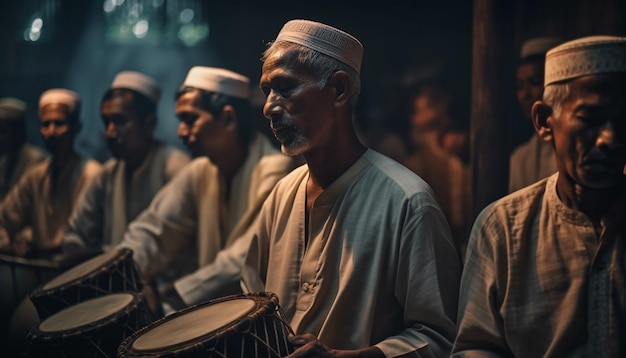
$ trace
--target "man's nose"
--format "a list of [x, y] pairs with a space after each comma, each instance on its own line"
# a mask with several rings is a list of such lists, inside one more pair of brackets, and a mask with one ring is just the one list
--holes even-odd
[[266, 118], [271, 119], [275, 116], [282, 114], [283, 109], [281, 105], [281, 98], [276, 92], [272, 91], [268, 94], [265, 103], [263, 107], [263, 113]]
[[189, 127], [186, 123], [182, 122], [180, 122], [178, 127], [177, 134], [179, 138], [184, 139], [188, 137], [189, 135]]
[[624, 144], [620, 143], [616, 136], [616, 132], [614, 123], [610, 119], [601, 127], [595, 144], [599, 147], [606, 147], [614, 149]]
[[106, 126], [105, 130], [105, 134], [106, 138], [113, 138], [117, 137], [117, 131], [115, 126], [113, 122], [109, 122]]

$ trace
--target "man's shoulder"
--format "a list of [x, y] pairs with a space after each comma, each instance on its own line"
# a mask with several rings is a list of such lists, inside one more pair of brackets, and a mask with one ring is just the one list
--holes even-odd
[[541, 208], [542, 202], [547, 190], [549, 177], [528, 186], [507, 195], [491, 203], [481, 210], [476, 219], [476, 226], [492, 225], [496, 224], [502, 226], [512, 227], [522, 225], [530, 220], [534, 220], [534, 216]]
[[434, 194], [429, 184], [425, 181], [417, 174], [405, 166], [383, 154], [369, 149], [365, 154], [365, 158], [371, 165], [368, 172], [367, 180], [381, 181], [381, 184], [386, 184], [387, 189], [394, 187], [408, 197], [412, 197], [416, 195], [426, 194], [434, 197]]

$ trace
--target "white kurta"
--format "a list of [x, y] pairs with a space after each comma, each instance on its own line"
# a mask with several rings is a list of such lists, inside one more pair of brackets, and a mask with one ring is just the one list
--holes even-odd
[[[157, 276], [166, 281], [174, 280], [212, 262], [221, 250], [231, 245], [252, 223], [265, 199], [277, 181], [293, 169], [294, 160], [280, 153], [264, 136], [256, 134], [250, 144], [248, 157], [233, 179], [228, 200], [226, 200], [225, 183], [217, 167], [207, 158], [197, 158], [187, 166], [157, 194], [148, 208], [129, 226], [120, 247], [127, 247], [133, 250], [133, 257], [141, 270], [147, 278]], [[185, 287], [178, 287], [184, 299], [186, 290], [195, 291], [195, 286]]]
[[70, 218], [68, 226], [63, 239], [63, 244], [74, 243], [84, 246], [95, 247], [117, 245], [122, 239], [128, 224], [146, 208], [161, 187], [190, 162], [189, 155], [171, 146], [159, 143], [155, 143], [143, 162], [130, 176], [126, 173], [125, 162], [114, 158], [106, 162], [102, 171], [92, 182], [87, 189], [83, 198], [76, 206]]
[[614, 207], [609, 209], [601, 221], [601, 233], [597, 234], [591, 221], [582, 213], [565, 206], [558, 197], [556, 186], [559, 173], [549, 177], [499, 200], [485, 208], [476, 219], [468, 244], [460, 290], [458, 335], [454, 347], [453, 357], [624, 357], [626, 353], [626, 224], [626, 190], [623, 190]]
[[48, 158], [48, 154], [43, 150], [35, 146], [25, 142], [18, 151], [16, 158], [8, 158], [8, 155], [0, 156], [0, 199], [1, 201], [13, 185], [15, 185], [26, 171], [33, 166]]
[[373, 150], [368, 150], [361, 158], [318, 197], [309, 215], [309, 231], [305, 233], [306, 184], [309, 176], [306, 164], [295, 170], [277, 185], [261, 210], [255, 230], [250, 230], [252, 239], [243, 275], [243, 283], [248, 292], [267, 291], [276, 293], [286, 317], [297, 334], [313, 333], [325, 344], [336, 349], [356, 349], [376, 345], [388, 356], [443, 357], [449, 354], [455, 334], [455, 323], [461, 264], [453, 243], [449, 227], [429, 185], [404, 166]]
[[0, 206], [0, 229], [12, 240], [18, 231], [28, 226], [32, 227], [32, 237], [33, 243], [37, 249], [46, 250], [60, 246], [64, 230], [73, 207], [91, 181], [101, 170], [102, 166], [97, 161], [78, 158], [67, 164], [64, 169], [53, 178], [51, 159], [46, 160], [27, 171], [21, 179], [11, 190], [7, 195]]
[[517, 147], [512, 153], [510, 159], [509, 184], [509, 193], [521, 189], [553, 174], [557, 171], [556, 160], [552, 143], [543, 141], [536, 133], [526, 142]]

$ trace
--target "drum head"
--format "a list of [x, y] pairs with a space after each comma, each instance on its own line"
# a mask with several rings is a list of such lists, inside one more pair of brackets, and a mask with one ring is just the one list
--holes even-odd
[[104, 266], [104, 265], [112, 260], [117, 256], [120, 255], [120, 251], [116, 250], [111, 250], [86, 261], [70, 269], [59, 275], [42, 287], [43, 291], [47, 290], [54, 289], [81, 278], [99, 268]]
[[202, 306], [179, 315], [170, 319], [166, 317], [161, 324], [147, 330], [136, 339], [132, 344], [133, 351], [140, 352], [160, 351], [187, 343], [205, 337], [210, 336], [218, 332], [247, 315], [257, 307], [257, 303], [254, 299], [248, 298], [242, 298], [240, 299], [230, 300]]
[[114, 315], [130, 305], [135, 300], [133, 294], [129, 293], [118, 293], [91, 299], [69, 307], [49, 317], [39, 324], [39, 330], [44, 333], [48, 333], [72, 331], [87, 326], [91, 325]]

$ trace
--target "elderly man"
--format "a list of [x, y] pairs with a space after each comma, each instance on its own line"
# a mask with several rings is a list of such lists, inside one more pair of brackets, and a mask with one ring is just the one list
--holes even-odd
[[626, 158], [626, 37], [591, 36], [574, 40], [555, 47], [547, 53], [543, 100], [535, 103], [532, 108], [533, 121], [539, 137], [553, 145], [558, 172], [534, 184], [494, 202], [482, 211], [475, 223], [470, 237], [461, 284], [459, 311], [459, 329], [453, 352], [456, 357], [494, 356], [521, 357], [625, 357], [626, 350], [626, 182], [623, 172]]
[[293, 20], [286, 23], [264, 55], [260, 85], [267, 97], [263, 110], [284, 154], [303, 155], [306, 162], [279, 182], [264, 204], [256, 223], [248, 232], [251, 242], [243, 274], [243, 284], [248, 292], [267, 291], [276, 293], [287, 320], [297, 335], [291, 340], [296, 349], [293, 356], [370, 356], [375, 357], [448, 356], [454, 336], [458, 290], [461, 268], [448, 225], [431, 189], [419, 176], [397, 162], [362, 145], [356, 134], [353, 119], [360, 90], [359, 75], [363, 50], [361, 43], [351, 35], [328, 25], [308, 20]]
[[48, 157], [47, 153], [41, 149], [26, 142], [26, 103], [16, 98], [8, 97], [0, 99], [0, 200], [2, 200], [9, 190], [30, 167], [42, 161]]
[[[74, 139], [80, 130], [80, 99], [78, 94], [70, 90], [58, 88], [45, 91], [40, 97], [39, 104], [40, 132], [51, 157], [27, 171], [6, 196], [0, 208], [0, 245], [4, 250], [20, 256], [30, 256], [49, 255], [60, 248], [63, 232], [72, 209], [94, 177], [102, 168], [98, 162], [79, 157], [74, 148]], [[32, 242], [15, 242], [15, 236], [18, 231], [28, 226], [32, 227]]]
[[[519, 109], [527, 124], [528, 128], [532, 128], [531, 110], [533, 103], [542, 99], [545, 55], [548, 50], [562, 42], [561, 38], [553, 37], [537, 37], [525, 41], [521, 47], [520, 57], [515, 73], [516, 95]], [[509, 186], [509, 193], [531, 184], [556, 172], [556, 165], [553, 148], [549, 142], [544, 142], [534, 131], [529, 139], [515, 148], [510, 157]]]
[[141, 72], [123, 71], [116, 75], [109, 89], [105, 94], [101, 103], [101, 114], [105, 127], [105, 135], [113, 156], [104, 166], [103, 170], [94, 180], [87, 190], [83, 199], [77, 205], [70, 219], [63, 241], [65, 248], [69, 249], [72, 245], [109, 248], [116, 245], [121, 241], [128, 224], [140, 214], [149, 204], [158, 190], [186, 165], [191, 161], [188, 155], [172, 146], [161, 143], [154, 139], [153, 132], [157, 124], [156, 112], [161, 90], [155, 80]]
[[196, 284], [204, 279], [193, 272], [200, 267], [212, 263], [219, 251], [232, 245], [254, 220], [262, 204], [277, 181], [295, 167], [293, 159], [280, 153], [267, 138], [253, 130], [249, 102], [249, 78], [225, 69], [197, 66], [191, 68], [177, 96], [176, 114], [180, 120], [178, 133], [196, 158], [158, 193], [148, 208], [129, 227], [120, 246], [134, 250], [134, 259], [147, 280], [160, 280], [164, 302], [175, 309], [211, 298], [239, 291], [239, 276], [224, 277], [213, 292], [207, 292], [205, 287]]

